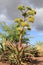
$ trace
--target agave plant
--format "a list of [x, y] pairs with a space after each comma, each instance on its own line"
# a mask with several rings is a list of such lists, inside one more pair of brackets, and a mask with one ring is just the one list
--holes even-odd
[[[34, 15], [36, 14], [35, 10], [31, 9], [30, 7], [20, 6], [17, 8], [21, 11], [23, 18], [16, 18], [14, 21], [14, 22], [13, 26], [9, 26], [11, 27], [7, 26], [4, 22], [5, 26], [1, 24], [1, 29], [2, 29], [6, 32], [8, 33], [6, 34], [7, 33], [3, 33], [5, 34], [4, 38], [6, 39], [5, 42], [5, 46], [4, 55], [7, 59], [7, 60], [11, 61], [11, 65], [12, 65], [13, 62], [17, 64], [18, 65], [22, 65], [23, 61], [22, 57], [23, 59], [23, 55], [25, 58], [25, 55], [24, 50], [28, 47], [27, 42], [28, 41], [30, 40], [26, 37], [26, 32], [27, 30], [31, 30], [29, 23], [30, 22], [32, 22], [33, 24], [34, 20]], [[25, 43], [24, 45], [22, 44]], [[14, 26], [14, 24], [15, 24], [15, 25]], [[3, 36], [2, 35], [2, 37], [3, 37]], [[3, 57], [3, 56], [2, 55], [2, 57]]]

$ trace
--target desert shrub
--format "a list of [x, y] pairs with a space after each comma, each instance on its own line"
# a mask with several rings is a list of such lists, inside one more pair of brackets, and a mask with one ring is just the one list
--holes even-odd
[[39, 56], [43, 56], [43, 48], [42, 50], [43, 46], [43, 42], [39, 41], [40, 42], [36, 42], [35, 46], [37, 49], [39, 53]]

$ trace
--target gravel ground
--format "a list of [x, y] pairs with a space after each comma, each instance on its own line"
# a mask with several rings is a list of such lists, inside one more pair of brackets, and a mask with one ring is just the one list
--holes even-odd
[[[34, 58], [34, 60], [32, 65], [43, 65], [43, 57], [38, 57]], [[0, 65], [8, 65], [10, 64], [0, 62]]]

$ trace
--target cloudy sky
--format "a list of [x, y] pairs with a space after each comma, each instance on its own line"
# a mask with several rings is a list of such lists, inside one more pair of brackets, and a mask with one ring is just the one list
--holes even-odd
[[[19, 5], [23, 5], [21, 4], [26, 5], [28, 5], [35, 9], [37, 13], [35, 17], [35, 22], [31, 25], [32, 29], [30, 32], [27, 33], [31, 33], [29, 34], [35, 38], [31, 38], [30, 41], [30, 43], [34, 44], [36, 41], [43, 41], [43, 0], [0, 0], [0, 21], [6, 21], [9, 25], [14, 19], [15, 18], [20, 16], [20, 14], [18, 14], [19, 12], [17, 9], [18, 4]], [[0, 30], [0, 32], [1, 32], [1, 31]]]

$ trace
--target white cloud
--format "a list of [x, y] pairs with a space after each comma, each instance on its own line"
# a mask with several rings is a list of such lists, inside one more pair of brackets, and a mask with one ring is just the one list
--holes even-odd
[[31, 4], [35, 7], [38, 8], [43, 8], [43, 0], [28, 0], [30, 4]]
[[5, 22], [9, 25], [13, 23], [13, 20], [9, 20], [6, 16], [7, 15], [1, 14], [0, 17], [0, 22]]
[[36, 13], [37, 12], [35, 17], [35, 21], [32, 25], [32, 27], [36, 29], [38, 31], [43, 31], [43, 8], [39, 8], [41, 9], [36, 9]]
[[3, 14], [1, 14], [0, 17], [0, 21], [4, 21], [8, 18]]
[[0, 15], [1, 13], [4, 14], [2, 13], [6, 14], [6, 16], [10, 19], [15, 19], [13, 18], [17, 17], [18, 13], [16, 9], [16, 8], [20, 2], [22, 0], [16, 0], [18, 1], [14, 0], [0, 0]]

